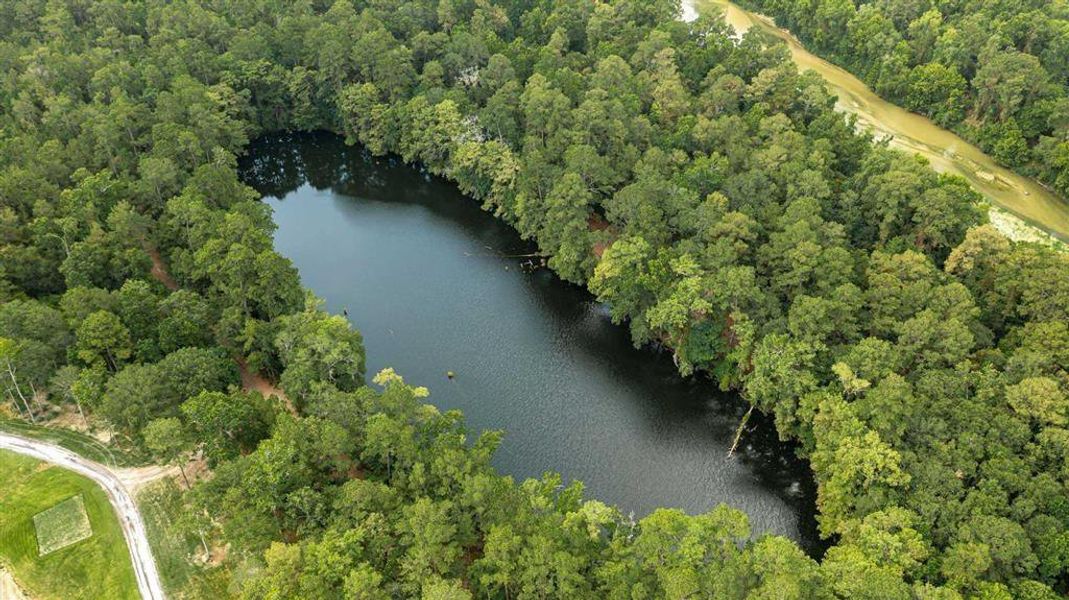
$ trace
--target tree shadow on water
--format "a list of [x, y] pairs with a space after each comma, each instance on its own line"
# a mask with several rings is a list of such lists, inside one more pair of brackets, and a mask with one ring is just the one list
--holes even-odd
[[[797, 444], [780, 441], [771, 418], [756, 412], [751, 416], [734, 456], [726, 456], [748, 405], [738, 394], [720, 391], [715, 382], [701, 374], [685, 378], [679, 375], [668, 352], [650, 346], [634, 348], [627, 326], [611, 324], [607, 310], [584, 288], [562, 281], [548, 269], [537, 268], [522, 275], [525, 286], [566, 343], [569, 359], [595, 365], [629, 392], [613, 398], [619, 409], [640, 413], [645, 434], [662, 444], [674, 444], [682, 438], [703, 451], [723, 453], [723, 460], [740, 462], [756, 485], [778, 498], [795, 513], [800, 545], [813, 556], [820, 556], [830, 543], [819, 539], [815, 517], [816, 486], [807, 462], [797, 456]], [[304, 185], [367, 202], [416, 206], [431, 213], [437, 220], [460, 231], [502, 262], [502, 270], [511, 269], [513, 277], [521, 270], [519, 255], [533, 253], [538, 247], [522, 239], [512, 227], [482, 210], [477, 202], [463, 195], [453, 184], [405, 163], [396, 156], [374, 157], [361, 147], [346, 146], [341, 137], [324, 132], [278, 134], [257, 139], [239, 164], [242, 178], [263, 195], [281, 198]]]

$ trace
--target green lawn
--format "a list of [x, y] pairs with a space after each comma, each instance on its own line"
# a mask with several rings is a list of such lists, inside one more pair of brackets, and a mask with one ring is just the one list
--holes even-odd
[[92, 536], [92, 529], [81, 493], [71, 497], [42, 512], [36, 514], [33, 518], [39, 552], [41, 556], [54, 552], [88, 538]]
[[[5, 451], [0, 451], [0, 558], [30, 597], [38, 600], [99, 599], [138, 599], [139, 595], [126, 544], [114, 513], [103, 491], [91, 481], [68, 471]], [[92, 536], [44, 556], [39, 556], [33, 516], [80, 494], [92, 529]]]

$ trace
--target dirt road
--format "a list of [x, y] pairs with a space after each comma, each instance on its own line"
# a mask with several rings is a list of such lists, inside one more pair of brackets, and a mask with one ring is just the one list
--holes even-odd
[[28, 600], [27, 596], [22, 592], [17, 583], [11, 575], [0, 566], [0, 600]]
[[145, 525], [129, 490], [120, 478], [108, 467], [84, 458], [69, 450], [46, 442], [0, 433], [0, 448], [50, 463], [75, 472], [92, 480], [103, 488], [114, 508], [127, 543], [141, 595], [146, 600], [164, 600], [165, 596], [157, 568], [147, 537]]

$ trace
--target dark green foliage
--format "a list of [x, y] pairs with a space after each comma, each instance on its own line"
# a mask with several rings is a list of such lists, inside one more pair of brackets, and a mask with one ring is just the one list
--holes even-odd
[[[234, 582], [248, 598], [414, 597], [825, 598], [1045, 597], [1069, 584], [1068, 411], [1069, 260], [1051, 249], [1009, 242], [984, 222], [969, 186], [856, 134], [816, 77], [797, 73], [783, 48], [751, 34], [734, 43], [719, 19], [674, 22], [674, 2], [463, 1], [135, 3], [20, 0], [0, 6], [0, 299], [0, 353], [8, 398], [33, 418], [23, 387], [52, 384], [134, 443], [149, 445], [163, 460], [178, 460], [195, 445], [216, 469], [185, 501], [190, 528], [229, 542], [234, 562], [262, 556], [264, 567]], [[235, 158], [251, 135], [283, 129], [333, 129], [377, 155], [391, 152], [449, 178], [540, 246], [556, 272], [591, 289], [639, 343], [670, 347], [683, 374], [705, 369], [775, 418], [781, 436], [797, 440], [819, 483], [820, 530], [836, 543], [819, 564], [783, 538], [750, 539], [746, 517], [725, 507], [694, 517], [663, 509], [635, 523], [553, 475], [516, 484], [489, 466], [499, 433], [469, 440], [460, 415], [421, 404], [427, 393], [386, 370], [367, 389], [360, 334], [304, 296], [294, 267], [272, 250], [270, 210], [235, 175]], [[911, 2], [855, 5], [843, 0], [792, 17], [822, 47], [834, 47], [881, 90], [952, 125], [967, 117], [1002, 160], [1040, 171], [1063, 190], [1069, 161], [1062, 22], [1036, 10], [980, 21], [964, 8], [944, 17]], [[258, 371], [279, 379], [293, 404], [285, 408], [236, 391], [238, 356]], [[149, 279], [155, 249], [174, 278]], [[802, 5], [783, 1], [774, 13]]]
[[1058, 2], [1029, 1], [1018, 3], [951, 2], [869, 2], [861, 0], [748, 0], [743, 3], [771, 15], [817, 50], [859, 76], [886, 98], [958, 131], [1004, 164], [1041, 179], [1064, 196], [1069, 196], [1069, 67], [1069, 16]]
[[238, 383], [237, 369], [233, 362], [221, 348], [204, 349], [191, 347], [181, 349], [169, 354], [155, 364], [137, 364], [126, 366], [108, 381], [100, 408], [101, 415], [130, 435], [135, 435], [152, 419], [177, 415], [179, 407], [183, 402], [202, 391], [224, 391]]

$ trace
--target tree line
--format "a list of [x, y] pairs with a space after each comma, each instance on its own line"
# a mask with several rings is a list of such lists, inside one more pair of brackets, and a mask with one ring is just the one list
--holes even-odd
[[1057, 2], [1030, 0], [1007, 2], [858, 1], [852, 0], [749, 0], [746, 4], [773, 16], [813, 48], [859, 76], [883, 97], [923, 115], [971, 140], [1003, 164], [1042, 181], [1064, 197], [1069, 197], [1069, 20], [1065, 7]]
[[[174, 527], [230, 549], [227, 566], [186, 583], [189, 596], [258, 598], [517, 597], [1054, 598], [1068, 586], [1069, 260], [1051, 249], [1005, 239], [989, 225], [970, 186], [856, 133], [816, 75], [797, 73], [784, 47], [749, 33], [737, 41], [719, 17], [681, 24], [673, 0], [591, 3], [566, 0], [146, 1], [19, 0], [0, 7], [0, 363], [12, 410], [33, 421], [64, 403], [114, 431], [117, 442], [180, 464], [194, 451], [213, 471], [181, 498], [185, 513]], [[781, 437], [797, 440], [817, 482], [820, 532], [835, 543], [818, 562], [783, 537], [752, 537], [744, 514], [723, 507], [698, 517], [663, 508], [637, 522], [552, 475], [516, 484], [489, 464], [500, 433], [469, 434], [459, 412], [442, 413], [425, 402], [428, 392], [385, 370], [366, 386], [361, 336], [301, 288], [295, 268], [273, 250], [271, 212], [235, 175], [236, 157], [255, 135], [285, 129], [337, 131], [376, 154], [393, 153], [446, 177], [537, 244], [562, 278], [587, 285], [641, 344], [657, 342], [671, 349], [682, 374], [706, 376], [774, 416]], [[287, 402], [241, 391], [237, 359], [285, 389]]]

